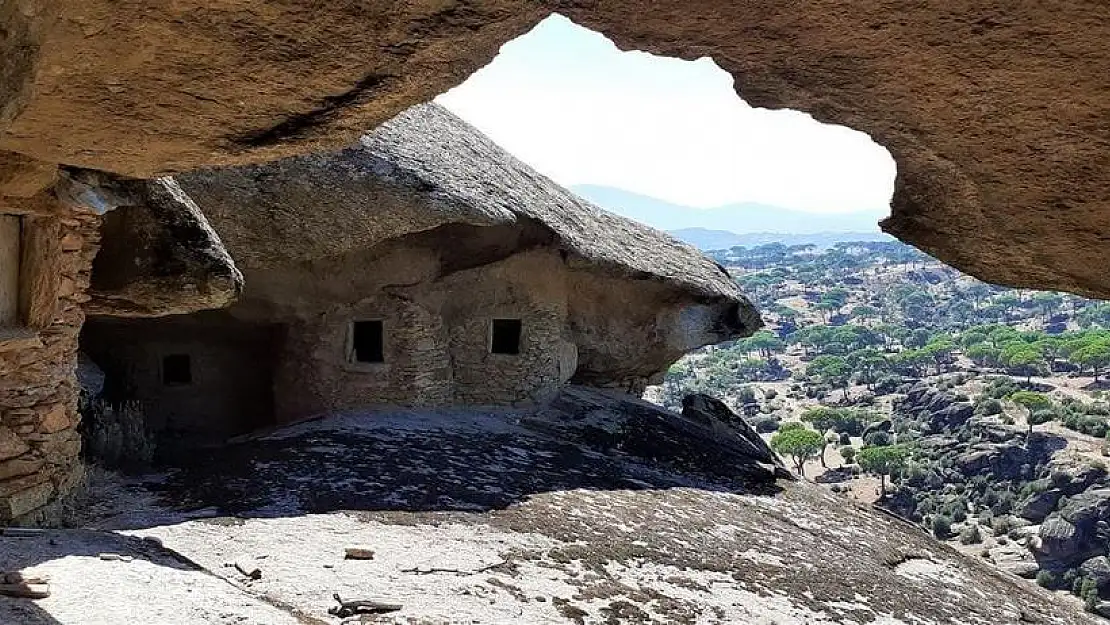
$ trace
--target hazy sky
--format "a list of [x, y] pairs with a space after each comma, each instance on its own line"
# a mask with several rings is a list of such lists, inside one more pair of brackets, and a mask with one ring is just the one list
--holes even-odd
[[731, 77], [708, 58], [690, 62], [638, 52], [620, 52], [608, 39], [555, 14], [531, 32], [505, 45], [495, 61], [437, 100], [487, 134], [504, 148], [563, 185], [591, 183], [613, 186], [683, 204], [707, 207], [739, 201], [757, 201], [810, 211], [828, 213], [887, 208], [893, 185], [894, 164], [888, 153], [864, 134], [842, 127], [820, 124], [802, 113], [751, 108], [733, 92]]

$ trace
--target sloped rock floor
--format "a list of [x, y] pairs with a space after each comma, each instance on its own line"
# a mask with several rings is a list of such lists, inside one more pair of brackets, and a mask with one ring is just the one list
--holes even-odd
[[[340, 623], [327, 613], [333, 594], [401, 603], [402, 610], [366, 621], [385, 623], [748, 623], [768, 625], [843, 623], [1095, 623], [1077, 604], [955, 553], [911, 526], [846, 502], [811, 484], [783, 482], [759, 486], [720, 479], [720, 471], [678, 472], [663, 461], [595, 451], [587, 437], [554, 436], [549, 426], [536, 431], [518, 412], [441, 411], [342, 416], [297, 426], [223, 449], [194, 454], [177, 468], [124, 489], [105, 491], [92, 530], [62, 530], [32, 539], [0, 538], [0, 566], [48, 574], [53, 579], [52, 597], [39, 601], [0, 599], [0, 622], [34, 625], [143, 623], [302, 624]], [[252, 562], [263, 571], [260, 580], [249, 581], [226, 563]], [[346, 546], [374, 549], [374, 560], [344, 560]], [[95, 554], [106, 551], [134, 555], [133, 562], [99, 560]]]

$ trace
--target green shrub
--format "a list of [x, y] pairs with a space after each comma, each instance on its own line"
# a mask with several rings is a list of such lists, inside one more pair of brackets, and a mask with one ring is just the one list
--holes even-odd
[[969, 525], [960, 533], [960, 542], [965, 545], [978, 544], [982, 542], [982, 536], [978, 525]]
[[1036, 583], [1040, 586], [1047, 589], [1052, 589], [1056, 587], [1057, 583], [1056, 576], [1048, 570], [1040, 570], [1036, 576]]
[[799, 429], [805, 429], [806, 427], [803, 423], [795, 421], [791, 421], [789, 422], [781, 423], [779, 427], [779, 432], [784, 432]]
[[1092, 579], [1087, 579], [1081, 588], [1080, 597], [1084, 602], [1085, 609], [1089, 612], [1095, 612], [1100, 599], [1096, 582]]
[[856, 456], [856, 450], [853, 446], [849, 445], [840, 448], [839, 451], [840, 454], [846, 463], [851, 464]]
[[974, 410], [976, 414], [983, 416], [997, 415], [1003, 412], [1002, 404], [999, 400], [994, 398], [984, 399], [980, 398], [975, 404]]
[[1033, 411], [1029, 416], [1029, 421], [1035, 425], [1047, 423], [1056, 419], [1058, 415], [1056, 411], [1050, 408], [1044, 408]]
[[935, 537], [942, 540], [948, 538], [951, 534], [951, 530], [952, 520], [944, 514], [937, 514], [932, 518], [931, 525], [932, 532]]
[[1013, 527], [1013, 520], [1008, 516], [999, 516], [993, 518], [991, 522], [992, 533], [995, 537], [1006, 535]]

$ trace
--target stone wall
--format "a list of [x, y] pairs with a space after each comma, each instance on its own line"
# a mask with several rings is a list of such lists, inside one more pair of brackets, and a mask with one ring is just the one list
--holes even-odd
[[[318, 316], [290, 324], [278, 363], [275, 404], [278, 422], [285, 422], [320, 412], [346, 410], [379, 404], [438, 405], [449, 403], [451, 395], [451, 369], [446, 350], [445, 332], [437, 311], [427, 305], [397, 294], [380, 294], [351, 305], [337, 306]], [[382, 320], [384, 335], [384, 363], [348, 362], [348, 336], [352, 320]]]
[[[279, 423], [322, 412], [357, 409], [375, 405], [504, 404], [542, 399], [553, 393], [573, 372], [573, 347], [565, 340], [566, 316], [565, 272], [555, 251], [547, 250], [519, 254], [491, 264], [450, 274], [443, 279], [387, 287], [352, 304], [332, 305], [314, 314], [302, 313], [289, 326], [276, 373], [275, 402]], [[347, 354], [351, 322], [360, 320], [382, 320], [384, 332], [384, 363], [350, 363]], [[520, 355], [490, 354], [490, 324], [493, 317], [521, 318], [523, 326]], [[396, 265], [387, 258], [374, 265], [373, 275]]]
[[[464, 269], [446, 261], [435, 248], [397, 243], [283, 271], [256, 272], [248, 276], [248, 297], [227, 311], [153, 320], [93, 321], [84, 335], [84, 347], [112, 378], [123, 378], [130, 387], [123, 399], [142, 399], [155, 428], [167, 426], [200, 431], [236, 433], [267, 422], [285, 423], [317, 414], [383, 406], [502, 405], [546, 401], [568, 380], [638, 392], [690, 348], [718, 341], [712, 320], [727, 316], [662, 282], [611, 277], [600, 269], [574, 269], [560, 250], [542, 246]], [[383, 322], [383, 363], [355, 362], [351, 356], [352, 323], [373, 320]], [[187, 387], [166, 386], [159, 377], [162, 358], [173, 352], [190, 355], [196, 379]], [[522, 328], [519, 354], [491, 353], [493, 319], [520, 319]], [[272, 328], [270, 336], [250, 344], [247, 328]]]
[[[573, 347], [567, 339], [567, 309], [566, 270], [555, 251], [542, 250], [519, 254], [493, 264], [453, 274], [439, 283], [444, 292], [443, 317], [449, 329], [450, 353], [454, 371], [454, 400], [464, 404], [501, 404], [543, 400], [549, 398], [573, 373], [573, 367], [567, 372], [568, 361], [559, 357]], [[494, 354], [490, 350], [492, 320], [498, 318], [521, 319], [520, 354]]]
[[[69, 492], [84, 474], [79, 460], [80, 438], [76, 431], [78, 391], [74, 377], [79, 333], [84, 317], [81, 305], [86, 300], [90, 268], [97, 249], [99, 217], [83, 211], [61, 212], [58, 216], [23, 215], [20, 303], [20, 325], [0, 329], [0, 523], [22, 520], [36, 521], [34, 512], [52, 500]], [[9, 209], [0, 205], [0, 213]]]

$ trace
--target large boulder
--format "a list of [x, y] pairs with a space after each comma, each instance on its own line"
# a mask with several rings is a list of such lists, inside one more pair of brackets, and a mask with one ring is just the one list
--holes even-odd
[[862, 431], [862, 436], [865, 440], [870, 434], [881, 432], [884, 433], [889, 433], [893, 427], [893, 423], [891, 419], [884, 419], [870, 424]]
[[965, 424], [974, 413], [973, 407], [970, 403], [953, 401], [938, 410], [933, 411], [930, 420], [931, 429], [935, 431], [958, 428]]
[[683, 414], [678, 414], [620, 392], [569, 385], [528, 423], [530, 427], [547, 430], [563, 439], [572, 440], [603, 453], [614, 452], [717, 479], [742, 480], [749, 484], [768, 484], [780, 479], [795, 479], [764, 441], [743, 419], [718, 400], [704, 395], [696, 395], [685, 399]]
[[112, 179], [92, 172], [75, 172], [66, 180], [73, 188], [85, 188], [99, 196], [109, 185], [118, 206], [107, 212], [103, 219], [101, 248], [94, 261], [91, 279], [90, 301], [85, 304], [86, 314], [131, 317], [148, 317], [187, 313], [229, 306], [242, 291], [243, 277], [220, 239], [196, 205], [171, 178], [163, 178], [149, 181]]
[[1051, 489], [1038, 493], [1034, 493], [1021, 502], [1017, 507], [1016, 513], [1020, 517], [1035, 523], [1039, 523], [1045, 520], [1055, 509], [1060, 498], [1064, 495], [1063, 491], [1056, 489]]
[[992, 474], [995, 479], [1012, 480], [1032, 477], [1028, 474], [1037, 463], [1037, 454], [1035, 449], [1026, 446], [1017, 439], [1001, 443], [985, 442], [972, 445], [968, 450], [955, 458], [955, 467], [965, 476]]
[[1053, 516], [1045, 521], [1041, 526], [1037, 548], [1042, 555], [1057, 561], [1066, 562], [1074, 560], [1081, 551], [1081, 542], [1078, 531], [1075, 525], [1058, 516]]
[[1110, 535], [1110, 486], [1089, 489], [1070, 498], [1059, 511], [1052, 514], [1042, 523], [1039, 535], [1039, 549], [1045, 556], [1066, 564], [1073, 563], [1106, 553], [1106, 537]]
[[1083, 576], [1093, 580], [1101, 590], [1110, 584], [1110, 559], [1103, 555], [1094, 557], [1084, 561], [1080, 567], [1080, 571]]

